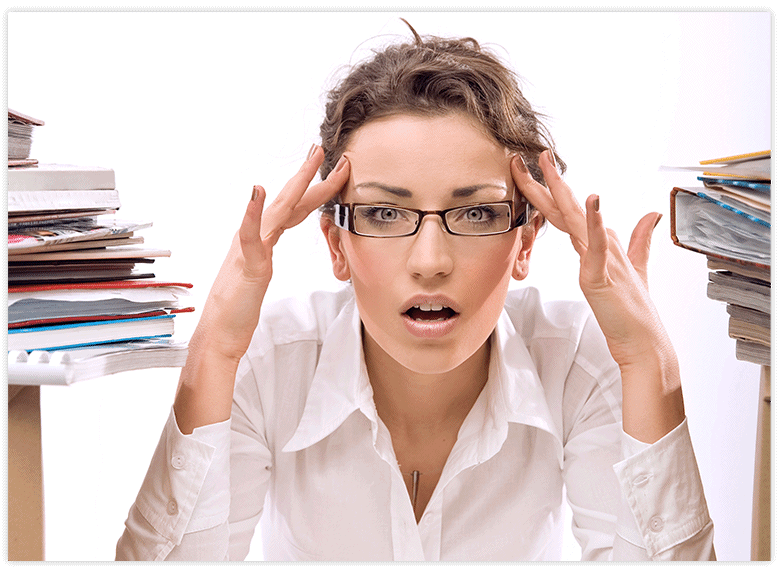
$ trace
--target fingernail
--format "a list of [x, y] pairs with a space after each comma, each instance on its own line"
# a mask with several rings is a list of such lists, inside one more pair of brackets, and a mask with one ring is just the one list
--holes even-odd
[[347, 158], [344, 156], [342, 156], [336, 165], [333, 171], [334, 172], [338, 172], [342, 170], [344, 168], [347, 163]]
[[661, 220], [663, 216], [664, 215], [659, 213], [656, 221], [654, 225], [654, 230], [655, 228]]
[[594, 211], [598, 212], [600, 208], [600, 197], [598, 196], [597, 195], [593, 202]]
[[515, 157], [517, 160], [517, 165], [519, 170], [524, 173], [528, 173], [528, 169], [521, 155], [516, 153]]
[[310, 148], [310, 149], [306, 158], [306, 161], [309, 161], [311, 159], [315, 152], [318, 147], [318, 146], [315, 142]]
[[253, 188], [251, 200], [254, 201], [256, 200], [259, 194], [259, 186], [253, 186]]

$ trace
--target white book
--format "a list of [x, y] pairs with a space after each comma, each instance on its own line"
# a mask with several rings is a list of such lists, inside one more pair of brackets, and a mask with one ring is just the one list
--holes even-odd
[[121, 343], [63, 351], [35, 351], [28, 353], [24, 351], [9, 351], [8, 356], [8, 385], [66, 385], [76, 382], [106, 376], [124, 371], [165, 367], [182, 367], [186, 361], [187, 353], [187, 344], [166, 338]]
[[7, 196], [8, 200], [8, 213], [15, 214], [26, 212], [41, 212], [71, 210], [101, 209], [106, 210], [118, 210], [121, 206], [118, 189], [67, 190], [43, 190], [9, 191]]
[[13, 192], [24, 192], [46, 190], [112, 190], [116, 188], [114, 170], [106, 167], [47, 163], [40, 163], [35, 167], [12, 168], [7, 170], [9, 194]]

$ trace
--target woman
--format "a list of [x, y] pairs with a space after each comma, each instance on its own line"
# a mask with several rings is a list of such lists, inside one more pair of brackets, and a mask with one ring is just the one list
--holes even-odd
[[[651, 234], [661, 215], [651, 213], [639, 221], [626, 253], [603, 223], [595, 194], [581, 208], [559, 173], [565, 170], [535, 112], [521, 94], [510, 71], [473, 40], [423, 39], [413, 31], [414, 42], [388, 47], [357, 67], [330, 94], [319, 144], [265, 212], [263, 188], [257, 186], [194, 333], [168, 423], [117, 548], [117, 559], [244, 559], [256, 524], [262, 519], [265, 557], [272, 560], [545, 560], [560, 558], [563, 490], [573, 512], [573, 530], [586, 559], [713, 559], [712, 528], [687, 430], [676, 357], [648, 295], [646, 271]], [[271, 252], [281, 235], [323, 204], [321, 220], [336, 277], [348, 283], [343, 291], [261, 307], [272, 273]], [[572, 303], [542, 304], [532, 288], [508, 293], [509, 280], [527, 277], [534, 239], [545, 219], [568, 235], [581, 260], [580, 285], [591, 308]], [[319, 169], [323, 182], [310, 184]]]

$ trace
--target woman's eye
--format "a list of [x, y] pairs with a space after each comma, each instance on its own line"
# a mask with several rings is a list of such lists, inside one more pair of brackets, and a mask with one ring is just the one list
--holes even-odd
[[377, 214], [378, 218], [384, 221], [388, 222], [396, 220], [398, 217], [398, 211], [394, 209], [390, 208], [383, 208], [378, 210]]
[[485, 206], [476, 207], [468, 208], [465, 212], [465, 219], [470, 222], [482, 222], [491, 220], [495, 218], [495, 212], [490, 208]]
[[372, 207], [362, 210], [362, 215], [367, 221], [375, 223], [382, 223], [384, 224], [401, 221], [403, 218], [402, 212], [396, 208], [388, 207]]

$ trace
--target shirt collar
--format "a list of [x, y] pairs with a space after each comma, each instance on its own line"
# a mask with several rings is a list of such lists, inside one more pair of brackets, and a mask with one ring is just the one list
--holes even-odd
[[[492, 337], [491, 360], [488, 382], [460, 432], [458, 439], [490, 432], [490, 437], [478, 438], [484, 442], [477, 452], [482, 462], [497, 452], [505, 441], [509, 423], [526, 424], [549, 432], [557, 441], [559, 464], [563, 465], [562, 439], [552, 417], [536, 367], [523, 339], [504, 309]], [[282, 450], [288, 452], [302, 450], [324, 439], [334, 431], [356, 410], [361, 410], [376, 428], [378, 419], [366, 370], [362, 345], [362, 327], [354, 299], [349, 300], [330, 327], [324, 339], [320, 356], [301, 419], [293, 436]]]
[[316, 444], [338, 428], [354, 411], [361, 409], [374, 424], [377, 416], [373, 400], [373, 391], [368, 380], [362, 348], [362, 325], [353, 297], [350, 297], [328, 330], [323, 341], [319, 359], [301, 419], [293, 436], [282, 451], [297, 451]]

